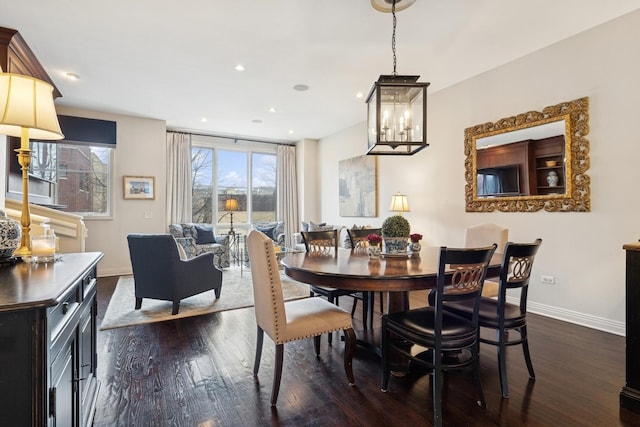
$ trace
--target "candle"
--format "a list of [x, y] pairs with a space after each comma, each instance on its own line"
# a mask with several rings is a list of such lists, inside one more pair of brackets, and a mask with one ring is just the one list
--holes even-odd
[[55, 236], [32, 236], [31, 249], [32, 255], [35, 257], [42, 257], [46, 259], [53, 259], [55, 252]]

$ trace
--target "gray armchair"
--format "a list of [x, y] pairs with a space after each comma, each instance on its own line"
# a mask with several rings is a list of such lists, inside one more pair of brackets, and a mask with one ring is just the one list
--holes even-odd
[[222, 283], [222, 271], [215, 267], [213, 263], [214, 253], [204, 253], [190, 259], [181, 260], [177, 242], [171, 234], [129, 234], [127, 237], [135, 284], [135, 309], [141, 309], [142, 298], [149, 298], [169, 301], [173, 302], [172, 315], [178, 314], [180, 300], [210, 290], [215, 290], [215, 297], [219, 299]]

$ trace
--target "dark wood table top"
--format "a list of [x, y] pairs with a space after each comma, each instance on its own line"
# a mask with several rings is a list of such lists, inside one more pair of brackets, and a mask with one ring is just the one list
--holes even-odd
[[[409, 291], [429, 289], [436, 287], [436, 280], [440, 247], [423, 247], [418, 256], [402, 257], [382, 257], [377, 260], [370, 260], [365, 250], [354, 250], [339, 248], [337, 255], [315, 255], [304, 252], [300, 253], [287, 254], [281, 262], [287, 275], [295, 280], [316, 285], [347, 289], [357, 291]], [[501, 255], [497, 254], [492, 260], [487, 277], [499, 274], [501, 259]]]
[[15, 265], [0, 267], [0, 311], [5, 311], [49, 307], [57, 304], [60, 298], [69, 286], [81, 278], [88, 267], [98, 263], [103, 256], [100, 252], [62, 254], [58, 261], [48, 263], [30, 264], [26, 262], [19, 262]]

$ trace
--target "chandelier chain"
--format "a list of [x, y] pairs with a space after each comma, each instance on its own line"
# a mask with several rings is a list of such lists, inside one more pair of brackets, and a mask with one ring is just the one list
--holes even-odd
[[395, 76], [397, 75], [396, 66], [397, 62], [396, 51], [396, 29], [397, 21], [395, 12], [396, 6], [396, 0], [393, 0], [392, 5], [393, 28], [392, 37], [392, 41], [393, 63], [393, 75]]

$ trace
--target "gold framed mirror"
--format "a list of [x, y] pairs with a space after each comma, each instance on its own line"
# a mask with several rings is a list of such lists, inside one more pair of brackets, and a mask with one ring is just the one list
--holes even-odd
[[465, 129], [465, 196], [467, 212], [491, 212], [496, 210], [506, 212], [532, 212], [542, 210], [553, 212], [590, 212], [590, 179], [586, 172], [589, 167], [589, 142], [586, 137], [589, 131], [588, 118], [588, 97], [543, 108], [542, 112], [532, 111]]

